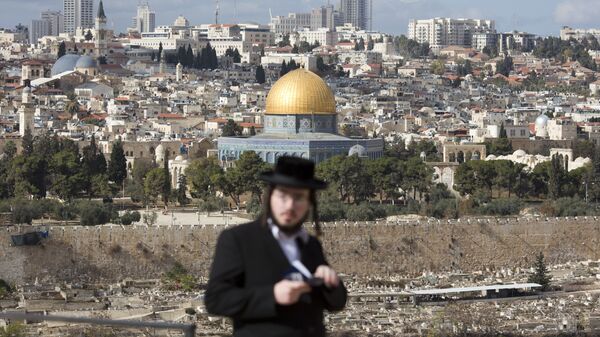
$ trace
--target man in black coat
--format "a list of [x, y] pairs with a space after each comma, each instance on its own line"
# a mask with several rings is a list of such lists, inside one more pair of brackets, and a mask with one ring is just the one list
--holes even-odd
[[314, 162], [293, 157], [280, 157], [274, 170], [263, 174], [260, 178], [269, 184], [263, 200], [265, 207], [260, 219], [223, 231], [218, 239], [209, 281], [204, 297], [207, 311], [211, 314], [232, 317], [235, 337], [274, 337], [278, 336], [301, 337], [325, 336], [326, 331], [323, 322], [323, 310], [338, 311], [344, 308], [347, 298], [347, 291], [336, 272], [328, 265], [318, 238], [309, 234], [302, 225], [311, 213], [317, 236], [320, 232], [315, 191], [327, 187], [324, 182], [314, 178]]

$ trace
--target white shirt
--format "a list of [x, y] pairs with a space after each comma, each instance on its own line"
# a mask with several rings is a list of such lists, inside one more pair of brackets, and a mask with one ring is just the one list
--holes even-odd
[[292, 235], [289, 235], [281, 231], [278, 226], [273, 223], [272, 219], [268, 218], [267, 221], [274, 237], [278, 242], [283, 252], [291, 265], [295, 261], [301, 261], [301, 254], [298, 246], [296, 240], [299, 236], [303, 242], [307, 243], [309, 239], [309, 234], [303, 227], [297, 232]]

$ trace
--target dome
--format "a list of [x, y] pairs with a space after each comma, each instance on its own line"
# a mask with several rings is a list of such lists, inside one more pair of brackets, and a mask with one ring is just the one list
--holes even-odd
[[175, 161], [183, 161], [184, 159], [185, 158], [181, 155], [177, 155], [179, 156], [176, 156]]
[[497, 158], [495, 155], [491, 154], [487, 156], [486, 160], [496, 160]]
[[290, 72], [278, 80], [271, 89], [267, 97], [266, 106], [266, 114], [294, 115], [295, 114], [316, 114], [327, 115], [336, 113], [336, 105], [335, 98], [331, 90], [325, 82], [317, 75], [303, 68], [300, 68]]
[[75, 66], [78, 61], [80, 57], [79, 55], [72, 54], [68, 54], [61, 57], [56, 61], [51, 69], [51, 77], [67, 71], [73, 71], [75, 68]]
[[546, 127], [548, 122], [549, 118], [547, 115], [543, 114], [539, 116], [538, 116], [535, 121], [536, 128], [545, 127]]
[[366, 148], [358, 144], [353, 146], [349, 149], [348, 156], [357, 155], [360, 157], [366, 157], [367, 155], [367, 153]]
[[519, 157], [523, 157], [527, 155], [525, 151], [521, 149], [516, 150], [513, 154], [514, 156]]
[[79, 58], [75, 66], [75, 68], [96, 68], [97, 66], [96, 62], [92, 57], [85, 55]]

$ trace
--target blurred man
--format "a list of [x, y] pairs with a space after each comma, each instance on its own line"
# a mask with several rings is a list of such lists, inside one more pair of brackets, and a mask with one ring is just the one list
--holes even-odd
[[205, 297], [206, 310], [211, 314], [232, 317], [235, 336], [252, 336], [261, 337], [280, 336], [293, 337], [326, 336], [323, 321], [323, 310], [338, 311], [344, 308], [347, 297], [347, 291], [337, 274], [327, 263], [319, 240], [304, 229], [303, 224], [311, 214], [317, 237], [321, 232], [317, 215], [316, 190], [326, 188], [325, 182], [314, 178], [314, 162], [293, 157], [280, 157], [274, 170], [263, 174], [260, 179], [268, 183], [263, 201], [264, 211], [258, 220], [223, 231], [219, 237]]

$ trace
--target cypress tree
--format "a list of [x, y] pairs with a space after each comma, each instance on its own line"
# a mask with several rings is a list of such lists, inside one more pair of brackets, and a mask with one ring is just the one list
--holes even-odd
[[126, 167], [126, 160], [123, 148], [122, 142], [118, 139], [113, 145], [109, 163], [107, 171], [109, 180], [114, 182], [119, 185], [122, 184], [125, 179], [127, 174]]

